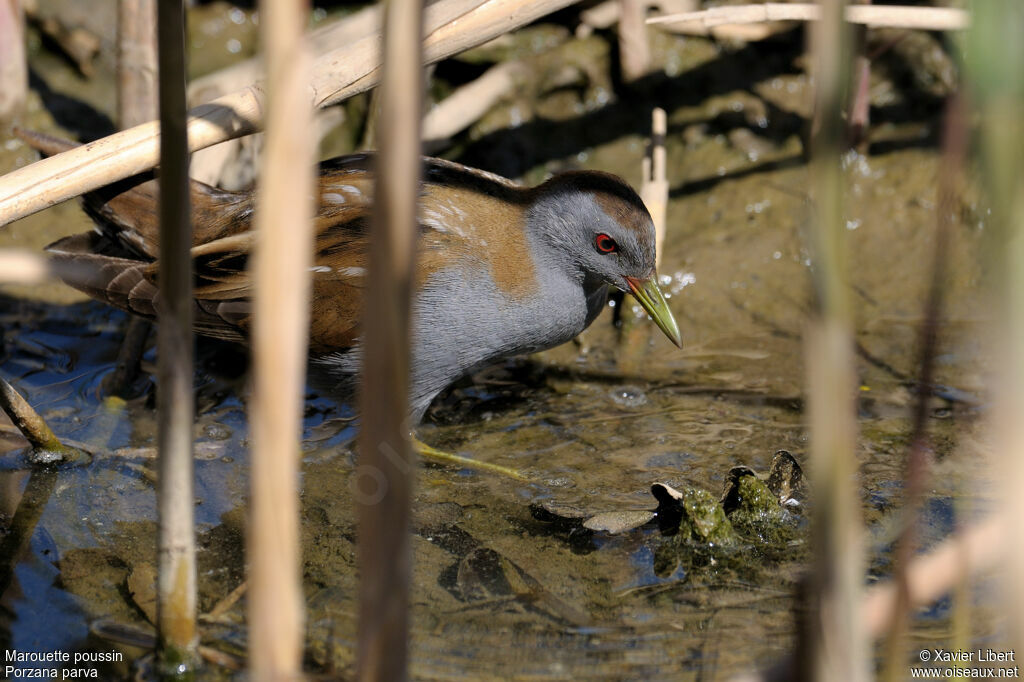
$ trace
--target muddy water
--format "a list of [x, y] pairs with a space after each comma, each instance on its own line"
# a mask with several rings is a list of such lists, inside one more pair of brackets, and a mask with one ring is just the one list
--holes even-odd
[[[798, 518], [784, 543], [750, 541], [666, 566], [656, 560], [668, 540], [654, 523], [619, 535], [587, 531], [571, 520], [537, 513], [537, 506], [588, 513], [655, 508], [651, 483], [700, 487], [718, 495], [732, 466], [742, 464], [766, 473], [775, 450], [786, 449], [806, 463], [807, 447], [801, 334], [810, 309], [809, 258], [800, 236], [809, 200], [799, 132], [807, 101], [807, 81], [798, 68], [799, 35], [763, 46], [721, 48], [706, 40], [656, 36], [655, 47], [668, 75], [646, 80], [631, 95], [615, 95], [608, 44], [595, 38], [567, 42], [567, 31], [554, 28], [529, 43], [553, 49], [540, 57], [571, 72], [568, 88], [540, 86], [460, 136], [448, 156], [535, 181], [554, 169], [581, 167], [614, 171], [637, 183], [650, 105], [669, 108], [669, 225], [660, 271], [686, 345], [678, 351], [645, 321], [616, 330], [609, 310], [576, 343], [506, 363], [459, 382], [435, 403], [418, 435], [429, 444], [527, 473], [527, 483], [426, 462], [417, 479], [415, 514], [412, 664], [414, 678], [580, 678], [713, 679], [772, 661], [792, 648], [795, 586], [807, 564], [806, 527]], [[154, 447], [156, 427], [148, 375], [127, 402], [104, 400], [99, 389], [116, 356], [124, 316], [56, 285], [45, 289], [8, 289], [0, 302], [0, 369], [60, 433], [93, 453], [90, 463], [35, 473], [24, 462], [23, 442], [6, 427], [0, 433], [0, 522], [6, 532], [0, 634], [5, 649], [123, 651], [127, 661], [103, 672], [122, 676], [145, 651], [96, 636], [104, 622], [148, 627], [155, 540]], [[871, 575], [887, 573], [898, 508], [917, 340], [934, 239], [939, 156], [933, 140], [938, 103], [895, 83], [878, 67], [879, 116], [870, 153], [847, 156], [849, 270], [856, 307], [861, 473], [856, 481], [868, 527]], [[977, 474], [988, 456], [983, 430], [989, 357], [985, 341], [982, 253], [985, 211], [969, 193], [957, 208], [937, 373], [942, 389], [929, 408], [937, 470], [926, 505], [924, 538], [931, 543], [990, 501]], [[232, 607], [222, 602], [243, 580], [247, 456], [244, 364], [238, 349], [203, 342], [199, 350], [196, 515], [200, 533], [200, 608], [205, 614], [203, 641], [232, 654], [244, 652], [244, 598]], [[303, 453], [303, 537], [309, 667], [330, 676], [350, 670], [354, 655], [356, 575], [350, 409], [312, 391], [307, 398]], [[88, 228], [73, 201], [0, 230], [2, 242], [38, 248], [56, 236]], [[929, 610], [915, 627], [923, 646], [949, 644], [949, 605]], [[999, 621], [983, 599], [972, 622], [974, 640], [998, 642]], [[5, 138], [4, 169], [27, 163], [31, 154]], [[50, 130], [50, 112], [34, 99], [29, 126]], [[65, 67], [54, 66], [48, 82], [74, 80]]]

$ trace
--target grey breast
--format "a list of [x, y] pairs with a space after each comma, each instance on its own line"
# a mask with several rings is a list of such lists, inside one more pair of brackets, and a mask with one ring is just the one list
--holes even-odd
[[484, 272], [446, 271], [436, 272], [421, 290], [414, 306], [413, 351], [411, 397], [413, 403], [424, 410], [438, 393], [457, 378], [469, 372], [512, 356], [544, 350], [569, 341], [585, 329], [600, 311], [605, 301], [607, 286], [600, 284], [585, 292], [581, 282], [558, 271], [543, 269], [538, 294], [511, 301]]

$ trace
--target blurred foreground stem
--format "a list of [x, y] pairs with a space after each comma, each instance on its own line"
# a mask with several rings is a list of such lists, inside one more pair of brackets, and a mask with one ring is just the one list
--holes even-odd
[[980, 134], [982, 175], [991, 210], [988, 266], [994, 277], [999, 365], [996, 414], [1001, 453], [1000, 477], [1004, 485], [1004, 508], [1008, 515], [1010, 532], [1002, 541], [1010, 549], [1006, 575], [1008, 600], [1004, 612], [1008, 615], [1012, 639], [1008, 648], [1024, 651], [1024, 497], [1021, 493], [1024, 488], [1024, 42], [1019, 39], [1024, 22], [1024, 4], [1016, 0], [985, 0], [972, 3], [972, 25], [966, 41], [967, 71], [978, 114], [977, 128]]
[[812, 26], [811, 49], [814, 62], [816, 131], [812, 134], [810, 176], [814, 203], [808, 234], [813, 259], [812, 274], [818, 314], [810, 321], [805, 343], [807, 360], [812, 476], [815, 494], [813, 535], [816, 557], [808, 592], [810, 602], [802, 632], [807, 655], [802, 662], [804, 679], [860, 681], [868, 679], [867, 639], [859, 617], [864, 565], [858, 495], [856, 452], [856, 390], [851, 309], [845, 257], [843, 145], [846, 135], [842, 106], [848, 99], [845, 92], [850, 72], [852, 43], [849, 28], [843, 20], [845, 2], [835, 1], [821, 4], [821, 20]]

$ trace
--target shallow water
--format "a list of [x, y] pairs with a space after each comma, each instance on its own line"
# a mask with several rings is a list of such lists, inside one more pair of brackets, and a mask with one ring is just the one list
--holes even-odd
[[[659, 38], [658, 50], [682, 77], [653, 82], [641, 91], [644, 104], [671, 102], [668, 146], [672, 191], [661, 273], [685, 341], [681, 352], [643, 319], [622, 331], [612, 327], [610, 309], [575, 343], [489, 369], [459, 383], [436, 402], [418, 436], [432, 445], [528, 473], [529, 483], [427, 463], [418, 476], [415, 502], [412, 673], [417, 679], [506, 678], [716, 679], [773, 661], [793, 647], [795, 589], [808, 561], [803, 525], [785, 544], [750, 543], [655, 570], [665, 538], [654, 523], [619, 535], [586, 532], [572, 523], [539, 519], [535, 505], [595, 512], [655, 508], [651, 483], [694, 486], [719, 494], [732, 467], [741, 463], [765, 474], [776, 450], [787, 449], [806, 465], [807, 447], [801, 334], [811, 306], [808, 256], [799, 234], [806, 216], [806, 170], [792, 117], [802, 112], [807, 83], [787, 63], [799, 50], [787, 42], [766, 58], [753, 47], [724, 52], [707, 41]], [[89, 463], [48, 472], [29, 469], [19, 437], [0, 430], [0, 520], [6, 532], [0, 635], [5, 649], [123, 651], [126, 660], [103, 673], [122, 676], [144, 651], [89, 634], [105, 621], [147, 627], [146, 573], [155, 561], [154, 416], [147, 377], [129, 402], [105, 401], [98, 391], [116, 356], [124, 315], [55, 287], [0, 298], [0, 370], [64, 437], [79, 443], [94, 455]], [[859, 492], [868, 529], [871, 578], [888, 573], [910, 423], [918, 328], [931, 265], [939, 155], [930, 136], [936, 113], [919, 105], [879, 123], [874, 153], [847, 157], [849, 262], [856, 307], [859, 392]], [[929, 403], [935, 462], [921, 534], [928, 545], [988, 505], [985, 378], [992, 370], [986, 343], [981, 246], [985, 215], [968, 193], [956, 215], [937, 379], [943, 390]], [[329, 676], [350, 670], [354, 654], [356, 576], [350, 410], [312, 392], [308, 395], [303, 443], [302, 520], [309, 668]], [[244, 363], [235, 348], [203, 342], [197, 372], [196, 516], [200, 534], [200, 608], [207, 613], [242, 582], [247, 460]], [[604, 85], [595, 74], [574, 101], [585, 113], [564, 107], [565, 89], [542, 94], [529, 122], [511, 132], [484, 123], [459, 142], [466, 162], [502, 158], [492, 169], [533, 178], [563, 167], [601, 168], [638, 181], [647, 108], [598, 92]], [[72, 203], [0, 230], [4, 243], [39, 245], [88, 225]], [[244, 650], [243, 601], [203, 625], [204, 642], [240, 655]], [[923, 613], [914, 628], [920, 645], [947, 645], [952, 635], [948, 601]], [[972, 622], [973, 641], [1000, 642], [1000, 620], [982, 591]], [[608, 54], [572, 47], [598, 76]], [[13, 144], [2, 159], [11, 168], [29, 157]], [[557, 152], [537, 141], [562, 134]]]
[[[776, 658], [792, 646], [794, 590], [808, 557], [803, 533], [787, 547], [745, 546], [711, 564], [677, 568], [667, 575], [656, 575], [653, 559], [665, 539], [654, 525], [613, 537], [536, 519], [530, 506], [545, 502], [592, 512], [656, 507], [648, 488], [654, 481], [720, 492], [730, 468], [741, 463], [765, 474], [774, 451], [785, 448], [807, 461], [800, 332], [806, 309], [806, 270], [796, 236], [802, 200], [770, 189], [773, 184], [799, 186], [801, 167], [722, 183], [713, 193], [691, 195], [673, 203], [671, 230], [663, 267], [687, 347], [677, 351], [643, 320], [623, 336], [604, 315], [577, 343], [497, 367], [458, 384], [436, 403], [419, 435], [430, 444], [528, 473], [530, 484], [427, 463], [416, 484], [413, 674], [423, 678], [586, 675], [662, 679], [719, 677]], [[83, 443], [95, 455], [91, 464], [59, 470], [25, 550], [14, 557], [14, 579], [6, 594], [10, 647], [39, 650], [114, 646], [88, 635], [88, 624], [100, 618], [139, 624], [145, 619], [125, 587], [132, 571], [151, 563], [155, 531], [153, 475], [154, 414], [145, 394], [121, 407], [104, 403], [97, 388], [114, 361], [122, 315], [96, 303], [60, 306], [6, 300], [2, 317], [6, 353], [0, 368], [64, 437]], [[860, 488], [873, 545], [872, 570], [885, 574], [907, 442], [918, 306], [928, 258], [904, 259], [894, 271], [889, 246], [926, 253], [932, 210], [896, 210], [904, 196], [863, 207], [861, 228], [851, 234], [860, 304]], [[343, 671], [352, 663], [356, 585], [351, 453], [345, 445], [354, 430], [333, 401], [309, 394], [304, 442], [303, 538], [310, 655], [316, 669]], [[233, 347], [201, 344], [197, 426], [197, 519], [201, 535], [201, 609], [206, 612], [242, 581], [246, 465], [245, 386]], [[985, 365], [969, 226], [960, 226], [963, 244], [949, 281], [950, 298], [938, 374], [952, 400], [933, 400], [931, 425], [939, 464], [926, 510], [925, 537], [932, 542], [950, 531], [967, 498], [982, 506], [971, 484], [979, 453]], [[3, 506], [10, 519], [30, 478], [14, 442], [3, 460]], [[935, 168], [935, 152], [912, 150], [870, 159], [873, 168], [893, 174]], [[224, 623], [206, 626], [206, 637], [223, 644], [244, 642], [241, 607], [233, 608]], [[759, 196], [774, 198], [770, 210], [757, 212], [729, 198]], [[949, 605], [932, 610], [921, 627], [944, 627]], [[867, 193], [881, 184], [860, 179]], [[979, 637], [996, 627], [982, 622]]]

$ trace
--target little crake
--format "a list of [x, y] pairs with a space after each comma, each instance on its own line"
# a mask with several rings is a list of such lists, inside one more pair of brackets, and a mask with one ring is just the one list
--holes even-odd
[[[581, 333], [602, 310], [610, 287], [632, 293], [673, 344], [682, 345], [679, 330], [656, 281], [654, 227], [639, 196], [617, 176], [591, 171], [562, 173], [534, 188], [525, 188], [499, 176], [438, 159], [425, 159], [420, 204], [420, 238], [414, 297], [410, 405], [414, 423], [420, 419], [434, 397], [460, 375], [502, 359], [559, 345]], [[314, 363], [336, 377], [340, 389], [350, 390], [359, 370], [359, 328], [367, 263], [373, 188], [373, 156], [358, 154], [321, 163], [316, 217], [310, 354]], [[159, 261], [155, 184], [149, 175], [123, 181], [84, 196], [84, 205], [96, 223], [96, 231], [63, 239], [48, 247], [54, 258], [79, 264], [68, 283], [94, 297], [136, 314], [155, 318]], [[195, 182], [192, 189], [195, 327], [198, 334], [245, 343], [248, 335], [252, 282], [247, 266], [252, 242], [253, 193], [225, 192]], [[70, 147], [70, 143], [31, 133], [21, 133], [29, 143], [49, 155]]]

